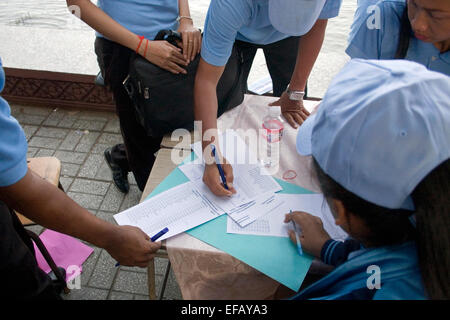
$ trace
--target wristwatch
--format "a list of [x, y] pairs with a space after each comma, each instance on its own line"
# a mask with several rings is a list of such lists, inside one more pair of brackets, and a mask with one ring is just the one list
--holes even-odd
[[302, 100], [305, 94], [305, 92], [304, 91], [290, 90], [288, 85], [286, 89], [287, 94], [290, 100], [298, 101]]

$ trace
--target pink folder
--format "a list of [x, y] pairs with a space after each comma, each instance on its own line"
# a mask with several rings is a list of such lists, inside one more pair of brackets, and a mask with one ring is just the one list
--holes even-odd
[[[70, 281], [79, 275], [82, 269], [82, 263], [91, 255], [94, 250], [73, 237], [50, 230], [46, 230], [39, 236], [57, 266], [62, 267], [66, 270], [66, 281]], [[36, 258], [39, 266], [44, 272], [48, 273], [52, 270], [34, 243]]]

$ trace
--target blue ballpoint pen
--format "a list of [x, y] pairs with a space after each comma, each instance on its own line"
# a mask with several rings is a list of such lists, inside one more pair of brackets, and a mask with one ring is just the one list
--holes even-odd
[[[301, 243], [299, 237], [299, 233], [301, 233], [301, 230], [297, 230], [301, 228], [299, 226], [298, 228], [296, 224], [293, 219], [291, 221], [293, 225], [296, 238], [297, 248], [300, 255], [303, 255], [303, 251], [301, 245]], [[292, 210], [290, 210], [291, 215], [292, 214]]]
[[[151, 236], [151, 241], [154, 242], [157, 240], [169, 231], [169, 230], [167, 227], [165, 228], [152, 237]], [[121, 264], [117, 263], [116, 263], [115, 267], [117, 267]]]
[[222, 182], [226, 190], [229, 190], [228, 186], [226, 182], [225, 174], [221, 165], [220, 166], [220, 161], [217, 155], [215, 145], [211, 145], [213, 156], [215, 157], [215, 161], [221, 177]]

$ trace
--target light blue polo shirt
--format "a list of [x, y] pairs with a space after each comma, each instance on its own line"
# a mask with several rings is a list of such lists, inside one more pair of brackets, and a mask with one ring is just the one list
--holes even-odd
[[[178, 0], [98, 0], [98, 6], [106, 13], [117, 22], [129, 30], [138, 35], [142, 35], [148, 39], [153, 40], [159, 31], [165, 29], [177, 30], [179, 24], [176, 20], [179, 14]], [[96, 36], [101, 36], [98, 32]]]
[[[269, 19], [268, 0], [212, 0], [206, 17], [202, 45], [201, 56], [207, 63], [217, 66], [224, 66], [228, 60], [235, 40], [239, 40], [260, 45], [267, 45], [284, 39], [290, 36], [278, 31], [273, 27]], [[328, 19], [338, 16], [342, 0], [327, 0], [318, 19]]]
[[[15, 118], [12, 117], [10, 108], [7, 102], [0, 96], [0, 188], [14, 184], [24, 177], [28, 169], [27, 166], [27, 143], [25, 135], [21, 127]], [[2, 92], [5, 82], [5, 76], [0, 57], [0, 93]]]
[[[351, 29], [348, 46], [345, 52], [352, 58], [375, 59], [394, 59], [398, 44], [399, 38], [399, 33], [402, 15], [406, 7], [405, 0], [382, 0], [375, 3], [376, 8], [366, 5], [374, 1], [366, 0], [362, 6], [358, 7]], [[431, 70], [443, 73], [450, 76], [450, 52], [440, 53], [438, 49], [431, 43], [424, 42], [412, 36], [405, 59], [419, 63]], [[377, 15], [379, 18], [379, 24], [375, 21]]]

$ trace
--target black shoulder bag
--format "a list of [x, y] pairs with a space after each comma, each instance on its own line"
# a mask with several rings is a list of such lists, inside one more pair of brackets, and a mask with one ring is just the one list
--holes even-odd
[[[187, 74], [174, 74], [159, 67], [137, 54], [133, 54], [130, 61], [130, 68], [128, 77], [124, 80], [124, 85], [134, 104], [137, 117], [149, 136], [162, 136], [178, 128], [193, 129], [194, 113], [193, 95], [196, 72], [200, 59], [200, 54], [186, 67]], [[240, 104], [244, 98], [244, 89], [242, 83], [242, 57], [234, 47], [217, 87], [218, 109], [217, 117]], [[156, 35], [155, 40], [165, 40], [175, 45], [177, 40], [181, 40], [180, 34], [171, 30], [162, 30]]]

